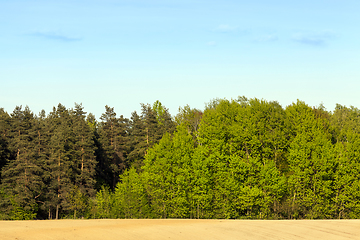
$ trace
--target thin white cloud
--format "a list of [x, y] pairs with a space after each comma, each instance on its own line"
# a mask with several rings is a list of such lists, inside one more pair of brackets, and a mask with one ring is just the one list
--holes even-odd
[[69, 42], [72, 41], [78, 41], [82, 40], [82, 38], [77, 36], [71, 36], [60, 32], [44, 31], [35, 31], [31, 33], [30, 34], [30, 35], [47, 39], [61, 41]]
[[319, 32], [304, 32], [306, 33], [301, 32], [299, 33], [293, 34], [292, 39], [294, 41], [304, 44], [316, 46], [321, 46], [325, 44], [326, 44], [326, 42], [335, 38], [336, 36], [336, 34], [332, 31], [323, 31]]
[[237, 30], [238, 28], [237, 26], [233, 26], [225, 24], [222, 24], [218, 26], [213, 30], [220, 32], [232, 32]]
[[210, 41], [206, 43], [206, 45], [211, 46], [215, 46], [217, 43], [214, 41]]
[[274, 34], [266, 34], [268, 35], [263, 35], [255, 39], [255, 41], [260, 42], [270, 42], [277, 41], [278, 39], [278, 37]]

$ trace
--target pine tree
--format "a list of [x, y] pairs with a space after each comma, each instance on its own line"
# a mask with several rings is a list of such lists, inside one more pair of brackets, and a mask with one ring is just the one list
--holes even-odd
[[7, 112], [5, 112], [3, 108], [0, 108], [0, 185], [1, 183], [1, 172], [2, 168], [6, 165], [10, 156], [9, 143], [10, 135], [9, 137], [10, 130], [11, 132], [10, 123], [11, 119]]
[[140, 169], [143, 164], [143, 160], [147, 149], [147, 145], [145, 127], [144, 123], [136, 111], [132, 113], [132, 114], [130, 122], [129, 135], [130, 149], [129, 147], [128, 161], [135, 169], [140, 170]]
[[73, 160], [74, 152], [74, 145], [75, 137], [72, 130], [72, 121], [70, 113], [63, 105], [59, 104], [58, 107], [51, 112], [49, 116], [49, 120], [51, 127], [50, 131], [51, 137], [50, 141], [49, 158], [47, 164], [47, 170], [51, 173], [48, 185], [48, 195], [47, 197], [48, 201], [50, 218], [54, 217], [53, 213], [55, 210], [55, 218], [58, 219], [61, 209], [66, 210], [67, 206], [66, 199], [68, 191], [69, 192], [74, 188], [75, 176], [73, 169], [75, 168], [75, 164]]
[[74, 148], [75, 152], [74, 155], [76, 167], [76, 172], [75, 185], [86, 195], [91, 196], [95, 196], [94, 188], [95, 184], [95, 169], [96, 165], [95, 152], [94, 137], [93, 132], [90, 127], [85, 120], [85, 113], [81, 104], [75, 104], [75, 108], [72, 113], [73, 121], [73, 129], [75, 137], [75, 141]]
[[[75, 109], [70, 111], [71, 127], [73, 138], [73, 143], [71, 151], [73, 153], [72, 158], [72, 170], [74, 177], [72, 181], [73, 186], [67, 194], [65, 208], [74, 212], [74, 216], [76, 219], [76, 212], [82, 213], [86, 210], [79, 208], [81, 207], [85, 208], [87, 204], [78, 204], [80, 200], [83, 201], [90, 197], [95, 197], [95, 173], [96, 163], [94, 138], [93, 131], [87, 123], [85, 119], [85, 113], [81, 104], [75, 104]], [[76, 206], [72, 205], [76, 203]]]
[[100, 164], [105, 167], [103, 171], [103, 174], [107, 182], [113, 190], [116, 186], [116, 185], [119, 180], [119, 176], [129, 165], [127, 161], [128, 147], [128, 120], [120, 116], [120, 118], [116, 118], [116, 113], [114, 112], [114, 108], [110, 108], [109, 106], [105, 106], [106, 110], [104, 114], [103, 113], [100, 119], [102, 120], [99, 127], [99, 140], [102, 146], [101, 151], [101, 160]]
[[175, 124], [172, 119], [167, 109], [157, 100], [152, 106], [149, 104], [141, 104], [142, 111], [140, 116], [135, 112], [133, 112], [131, 117], [129, 133], [132, 146], [128, 157], [133, 166], [138, 170], [143, 166], [143, 162], [148, 150], [154, 146], [154, 144], [158, 143], [162, 137], [166, 133], [173, 133], [175, 129]]
[[11, 115], [12, 119], [11, 128], [12, 130], [10, 139], [12, 155], [7, 165], [3, 168], [2, 175], [3, 176], [2, 187], [5, 193], [10, 199], [11, 206], [9, 206], [8, 211], [10, 208], [10, 217], [13, 219], [23, 219], [36, 217], [38, 209], [38, 198], [44, 193], [43, 170], [42, 168], [43, 164], [42, 160], [38, 155], [36, 143], [36, 136], [34, 131], [35, 127], [35, 119], [33, 114], [27, 106], [23, 111], [21, 106], [15, 108], [14, 112]]
[[34, 157], [40, 165], [42, 172], [42, 180], [44, 184], [44, 188], [43, 191], [37, 199], [38, 206], [39, 206], [37, 218], [44, 219], [48, 217], [47, 195], [47, 188], [46, 184], [47, 184], [49, 180], [50, 174], [47, 170], [46, 166], [49, 156], [49, 146], [50, 138], [48, 130], [48, 125], [46, 119], [45, 111], [43, 110], [38, 114], [40, 115], [35, 117], [35, 123], [32, 129], [32, 135], [34, 136], [33, 140], [33, 144], [35, 153]]
[[146, 145], [146, 154], [149, 148], [150, 148], [161, 139], [162, 135], [162, 131], [159, 131], [160, 128], [158, 122], [157, 118], [157, 114], [152, 108], [150, 104], [141, 104], [142, 110], [141, 118], [144, 124], [145, 129]]

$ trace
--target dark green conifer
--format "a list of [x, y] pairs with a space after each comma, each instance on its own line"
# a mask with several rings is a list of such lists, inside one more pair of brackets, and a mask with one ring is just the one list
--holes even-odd
[[132, 114], [130, 122], [129, 135], [129, 141], [130, 145], [128, 157], [128, 161], [135, 169], [140, 170], [145, 154], [147, 145], [146, 138], [145, 127], [144, 123], [135, 110]]
[[110, 106], [105, 106], [106, 112], [99, 118], [103, 121], [99, 125], [99, 140], [101, 144], [101, 151], [100, 164], [103, 168], [102, 172], [105, 179], [109, 186], [113, 189], [115, 188], [116, 184], [119, 180], [119, 176], [128, 166], [127, 160], [128, 148], [128, 120], [121, 116], [120, 118], [116, 118], [116, 114], [113, 108], [108, 107]]
[[11, 130], [10, 125], [11, 118], [7, 112], [5, 112], [3, 108], [0, 108], [0, 185], [1, 183], [1, 169], [4, 167], [8, 160], [10, 156], [9, 143], [9, 134]]
[[43, 171], [43, 164], [42, 160], [39, 156], [37, 149], [36, 136], [35, 132], [36, 126], [36, 120], [33, 114], [27, 106], [23, 111], [21, 106], [15, 108], [14, 112], [11, 115], [11, 126], [10, 141], [12, 154], [6, 166], [3, 168], [2, 173], [3, 178], [2, 185], [3, 190], [8, 197], [8, 202], [12, 203], [7, 208], [10, 218], [15, 219], [27, 219], [36, 217], [38, 209], [38, 200], [44, 192]]
[[70, 113], [63, 105], [59, 104], [57, 108], [52, 111], [49, 116], [51, 118], [49, 119], [51, 127], [50, 132], [51, 136], [49, 153], [50, 153], [47, 166], [48, 170], [51, 174], [48, 186], [48, 201], [50, 209], [50, 217], [58, 219], [60, 210], [64, 207], [66, 210], [66, 201], [67, 193], [71, 191], [74, 187], [75, 178], [75, 174], [73, 170], [76, 167], [73, 159], [74, 155], [74, 145], [75, 137], [72, 130], [72, 119]]

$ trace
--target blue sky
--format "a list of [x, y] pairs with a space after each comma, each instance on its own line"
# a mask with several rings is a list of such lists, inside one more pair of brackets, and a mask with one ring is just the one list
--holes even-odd
[[360, 21], [360, 0], [336, 0], [270, 1], [262, 0], [244, 1], [238, 0], [208, 1], [168, 0], [78, 0], [0, 0], [0, 106], [10, 113], [18, 105], [28, 105], [35, 114], [44, 109], [48, 114], [59, 102], [71, 109], [75, 102], [84, 104], [85, 111], [94, 113], [98, 119], [107, 105], [114, 107], [117, 114], [129, 117], [133, 111], [140, 111], [140, 103], [152, 103], [159, 99], [175, 116], [179, 107], [188, 104], [192, 107], [203, 109], [205, 103], [214, 98], [236, 98], [240, 96], [276, 101], [285, 107], [298, 99], [302, 100], [311, 106], [317, 106], [322, 102], [329, 111], [334, 109], [336, 103], [349, 106], [360, 107], [359, 91], [360, 87], [360, 32], [358, 28]]

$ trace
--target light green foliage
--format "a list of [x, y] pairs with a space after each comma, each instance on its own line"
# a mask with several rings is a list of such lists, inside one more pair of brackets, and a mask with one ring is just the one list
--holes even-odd
[[[275, 141], [276, 137], [280, 137], [281, 133], [274, 135], [274, 131], [275, 122], [279, 122], [277, 118], [273, 119], [264, 112], [262, 108], [269, 106], [268, 108], [272, 109], [271, 103], [261, 102], [255, 99], [249, 102], [245, 99], [240, 99], [240, 102], [234, 101], [220, 100], [212, 107], [205, 111], [199, 131], [200, 144], [209, 149], [206, 158], [209, 163], [211, 170], [210, 176], [212, 185], [213, 217], [218, 218], [258, 218], [269, 217], [274, 213], [274, 209], [271, 209], [275, 202], [281, 199], [285, 191], [284, 177], [282, 177], [275, 163], [276, 157], [276, 150], [281, 151], [282, 147], [276, 148]], [[258, 114], [264, 114], [265, 118]], [[273, 125], [270, 124], [272, 119]], [[282, 113], [280, 110], [280, 118]]]
[[143, 168], [146, 185], [145, 186], [148, 193], [149, 194], [154, 216], [161, 218], [180, 218], [189, 217], [189, 192], [192, 185], [191, 162], [191, 158], [194, 147], [192, 136], [188, 133], [184, 126], [180, 125], [177, 131], [172, 138], [169, 134], [165, 134], [161, 141], [151, 149], [145, 159], [145, 164]]
[[74, 219], [76, 219], [78, 213], [79, 214], [82, 216], [83, 216], [87, 209], [88, 203], [88, 199], [84, 193], [80, 190], [78, 186], [74, 186], [67, 194], [66, 196], [66, 200], [65, 209], [68, 210], [73, 211], [74, 215]]
[[14, 200], [11, 200], [12, 208], [10, 214], [10, 219], [13, 220], [31, 220], [35, 219], [36, 215], [36, 208], [35, 205], [33, 209], [26, 210], [22, 207], [18, 205], [20, 204]]
[[192, 178], [190, 191], [189, 192], [190, 218], [205, 218], [205, 219], [213, 217], [212, 204], [213, 195], [212, 186], [212, 170], [211, 163], [207, 157], [206, 157], [209, 153], [207, 147], [200, 145], [194, 150], [194, 154], [192, 156], [190, 169]]
[[156, 113], [156, 117], [157, 121], [161, 124], [163, 124], [164, 120], [163, 118], [165, 113], [166, 113], [166, 110], [162, 104], [158, 99], [157, 101], [155, 101], [152, 108], [155, 113]]
[[113, 210], [114, 200], [113, 194], [109, 189], [102, 186], [101, 190], [98, 191], [96, 195], [96, 203], [95, 218], [101, 218], [99, 219], [106, 218], [113, 218], [114, 216]]
[[124, 218], [147, 218], [151, 217], [150, 212], [148, 200], [144, 185], [144, 180], [143, 175], [137, 173], [135, 169], [131, 168], [132, 169], [126, 171], [121, 177], [121, 182], [117, 184], [114, 195], [114, 211], [117, 217]]
[[348, 108], [338, 105], [331, 119], [331, 120], [336, 129], [335, 133], [336, 141], [335, 150], [337, 167], [334, 175], [334, 194], [332, 199], [334, 203], [332, 206], [335, 218], [360, 218], [360, 174], [359, 176], [360, 168], [360, 155], [359, 151], [360, 147], [360, 111], [354, 107]]
[[183, 107], [179, 107], [179, 113], [176, 115], [175, 120], [176, 121], [178, 125], [183, 124], [187, 126], [189, 132], [191, 132], [196, 138], [196, 136], [201, 119], [202, 115], [202, 113], [201, 111], [197, 109], [193, 109], [188, 105], [187, 105]]
[[335, 162], [331, 140], [324, 123], [325, 119], [320, 118], [316, 118], [313, 110], [302, 102], [298, 101], [297, 103], [290, 106], [286, 109], [289, 118], [292, 122], [292, 126], [294, 126], [293, 133], [295, 136], [290, 145], [288, 158], [290, 175], [289, 178], [289, 190], [290, 194], [289, 198], [292, 208], [292, 216], [295, 218], [327, 218], [331, 217], [330, 201], [333, 193], [332, 186], [334, 175]]
[[0, 205], [2, 210], [0, 213], [0, 220], [32, 220], [36, 218], [37, 212], [36, 214], [37, 206], [26, 206], [26, 210], [23, 206], [20, 206], [18, 198], [19, 197], [18, 195], [10, 196], [5, 193], [3, 189], [0, 189]]

